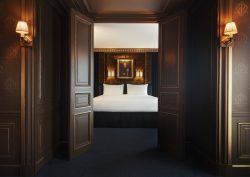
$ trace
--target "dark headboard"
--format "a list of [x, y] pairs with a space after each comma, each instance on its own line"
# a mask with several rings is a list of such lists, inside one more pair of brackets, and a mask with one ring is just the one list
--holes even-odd
[[[127, 91], [126, 84], [134, 84], [136, 85], [148, 83], [148, 94], [154, 96], [158, 97], [158, 53], [154, 52], [140, 53], [117, 53], [95, 52], [94, 55], [94, 96], [98, 96], [102, 94], [103, 92], [103, 87], [102, 83], [104, 83], [114, 85], [125, 84], [125, 87], [124, 92], [126, 93]], [[116, 59], [119, 58], [126, 57], [124, 56], [134, 59], [134, 74], [138, 68], [142, 69], [143, 71], [143, 79], [139, 79], [135, 77], [135, 73], [133, 78], [129, 79], [125, 79], [117, 78], [117, 70], [116, 72], [117, 63]], [[115, 73], [115, 77], [108, 78], [107, 76], [107, 72], [108, 68], [113, 68], [113, 69]]]

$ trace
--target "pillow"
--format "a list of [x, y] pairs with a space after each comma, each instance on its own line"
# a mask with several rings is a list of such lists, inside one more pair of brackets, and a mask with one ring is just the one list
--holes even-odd
[[147, 91], [148, 89], [148, 84], [138, 85], [127, 84], [127, 94], [130, 95], [148, 95]]
[[103, 84], [103, 95], [123, 95], [124, 85], [125, 84], [119, 85], [113, 85]]

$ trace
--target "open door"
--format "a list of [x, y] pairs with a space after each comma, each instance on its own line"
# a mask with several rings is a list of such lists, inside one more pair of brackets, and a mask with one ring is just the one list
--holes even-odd
[[181, 159], [184, 155], [185, 146], [184, 141], [184, 127], [184, 115], [185, 117], [184, 108], [184, 68], [184, 48], [186, 27], [186, 23], [185, 14], [181, 13], [166, 18], [161, 21], [159, 27], [159, 50], [160, 54], [159, 69], [159, 117], [158, 140], [158, 145], [160, 149], [167, 152], [177, 158]]
[[93, 104], [93, 24], [92, 20], [83, 15], [75, 10], [71, 10], [70, 15], [70, 65], [69, 69], [70, 77], [70, 87], [69, 122], [69, 160], [79, 155], [85, 151], [90, 147], [92, 143], [93, 125], [93, 112], [92, 108]]

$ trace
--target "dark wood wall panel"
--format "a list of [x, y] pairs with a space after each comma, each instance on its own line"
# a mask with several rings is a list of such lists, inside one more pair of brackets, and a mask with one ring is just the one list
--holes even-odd
[[[159, 118], [161, 119], [161, 123], [158, 125], [161, 132], [159, 135], [158, 139], [161, 141], [165, 140], [164, 139], [168, 141], [167, 143], [170, 144], [178, 144], [179, 142], [180, 135], [179, 132], [179, 124], [178, 120], [179, 118], [179, 114], [177, 113], [170, 113], [162, 112], [161, 114], [160, 112]], [[174, 152], [177, 150], [175, 146], [168, 146], [168, 151], [173, 152]], [[169, 133], [169, 130], [175, 130], [170, 132], [172, 133]], [[165, 136], [162, 136], [163, 135]]]
[[250, 145], [249, 141], [250, 137], [250, 123], [238, 123], [237, 127], [238, 131], [238, 144], [237, 142], [238, 148], [238, 152], [239, 150], [238, 155], [239, 159], [249, 159], [250, 157]]
[[250, 2], [245, 0], [233, 0], [233, 20], [236, 22], [239, 33], [235, 37], [235, 41], [233, 49], [233, 98], [232, 96], [233, 104], [233, 122], [232, 126], [233, 140], [233, 148], [232, 154], [233, 164], [246, 164], [250, 165], [250, 71], [250, 60], [249, 62], [250, 54], [249, 52], [250, 48], [250, 32], [249, 30], [250, 26], [249, 21], [250, 15], [249, 10], [250, 6]]
[[182, 158], [184, 154], [184, 122], [185, 118], [183, 113], [184, 109], [184, 89], [185, 85], [183, 81], [183, 77], [185, 66], [184, 67], [185, 57], [185, 51], [186, 23], [186, 13], [182, 12], [183, 13], [177, 13], [163, 20], [160, 24], [160, 49], [159, 74], [159, 126], [158, 131], [159, 139], [158, 137], [159, 146], [162, 150], [167, 151], [172, 155], [179, 158]]
[[87, 113], [83, 113], [75, 115], [74, 120], [74, 140], [74, 151], [76, 151], [79, 149], [89, 145], [91, 142], [91, 121], [90, 114], [88, 111]]
[[[141, 52], [143, 53], [137, 52], [133, 53], [127, 52], [126, 53], [122, 52], [95, 52], [95, 64], [94, 68], [95, 76], [95, 88], [94, 86], [95, 92], [95, 96], [102, 94], [102, 85], [103, 83], [110, 84], [143, 84], [147, 83], [150, 85], [149, 90], [149, 94], [156, 96], [158, 95], [158, 75], [157, 71], [158, 65], [158, 53], [156, 52]], [[126, 58], [130, 58], [134, 59], [134, 77], [131, 79], [121, 79], [117, 78], [117, 59], [121, 58], [119, 59]], [[136, 70], [139, 70], [137, 69], [143, 70], [143, 79], [140, 79], [136, 78]], [[108, 71], [108, 69], [114, 70], [115, 74], [115, 77], [109, 78], [107, 77]], [[125, 89], [125, 94], [126, 92], [126, 87]]]
[[76, 108], [85, 107], [90, 106], [90, 94], [88, 93], [77, 93], [75, 96], [75, 104]]
[[[165, 49], [163, 52], [163, 57], [164, 55], [161, 65], [161, 71], [168, 71], [163, 73], [165, 74], [161, 76], [161, 87], [165, 87], [167, 88], [174, 87], [178, 88], [179, 86], [179, 57], [180, 37], [180, 21], [179, 17], [177, 17], [172, 19], [167, 23], [163, 25], [166, 25], [166, 31], [165, 29], [163, 36], [165, 37], [164, 41], [171, 41], [171, 43], [167, 43], [169, 42], [163, 44], [163, 48]], [[170, 29], [169, 26], [174, 26]], [[172, 35], [167, 35], [170, 34]]]
[[92, 142], [93, 122], [93, 85], [94, 87], [93, 78], [93, 66], [94, 62], [93, 55], [93, 24], [92, 20], [80, 13], [72, 9], [70, 11], [70, 26], [69, 31], [70, 36], [69, 40], [70, 42], [70, 59], [68, 76], [70, 77], [70, 87], [69, 94], [70, 100], [67, 106], [69, 110], [69, 114], [67, 119], [68, 129], [69, 127], [68, 136], [68, 158], [70, 159], [74, 158], [78, 156], [87, 150], [90, 146]]
[[19, 125], [20, 123], [19, 118], [19, 114], [5, 114], [5, 115], [0, 113], [1, 118], [0, 119], [0, 141], [1, 139], [0, 145], [1, 149], [0, 150], [0, 163], [7, 164], [19, 164], [20, 162], [19, 156], [20, 152], [20, 129]]
[[208, 1], [204, 2], [199, 1], [189, 10], [188, 25], [188, 47], [187, 51], [188, 55], [188, 59], [186, 63], [187, 67], [186, 84], [187, 82], [187, 106], [186, 110], [187, 116], [187, 141], [191, 143], [191, 147], [204, 162], [204, 163], [209, 169], [216, 167], [218, 150], [217, 149], [218, 144], [217, 139], [219, 129], [217, 123], [218, 122], [216, 113], [217, 107], [216, 98], [217, 100], [217, 52], [218, 48], [217, 43], [217, 1]]
[[[77, 60], [76, 63], [75, 68], [76, 66], [76, 76], [77, 80], [76, 81], [76, 85], [90, 85], [90, 74], [88, 73], [92, 72], [89, 70], [91, 61], [88, 60], [90, 53], [89, 53], [91, 46], [86, 45], [86, 42], [84, 41], [89, 41], [91, 36], [91, 30], [90, 26], [84, 24], [86, 23], [86, 22], [79, 18], [74, 22], [76, 22], [75, 27], [76, 25], [76, 35], [77, 43], [76, 45], [80, 47], [83, 50], [79, 50], [75, 51], [75, 55], [79, 58], [87, 58], [87, 60]], [[80, 33], [77, 31], [87, 31], [84, 33]], [[80, 20], [80, 24], [79, 22]]]
[[160, 105], [165, 108], [168, 109], [174, 110], [178, 110], [180, 105], [180, 100], [179, 95], [181, 95], [177, 92], [161, 92], [160, 95], [161, 100], [160, 101]]
[[233, 113], [233, 121], [232, 125], [233, 135], [233, 144], [232, 148], [233, 150], [232, 154], [233, 156], [232, 157], [234, 164], [241, 165], [245, 165], [250, 164], [250, 140], [249, 142], [250, 136], [250, 124], [249, 120], [250, 114], [238, 113]]
[[51, 2], [42, 0], [37, 2], [37, 9], [36, 34], [34, 46], [35, 53], [34, 68], [34, 112], [35, 152], [35, 171], [37, 171], [47, 162], [52, 158], [53, 152], [59, 145], [59, 134], [58, 136], [59, 128], [59, 122], [61, 118], [61, 115], [59, 110], [62, 103], [60, 103], [61, 83], [62, 72], [60, 68], [62, 60], [64, 59], [63, 54], [63, 42], [62, 44], [64, 18]]
[[20, 111], [21, 89], [20, 82], [21, 84], [21, 57], [19, 41], [19, 35], [15, 31], [17, 21], [21, 19], [21, 6], [22, 0], [15, 0], [11, 1], [7, 0], [0, 0], [0, 21], [1, 25], [0, 34], [0, 80], [1, 85], [0, 88], [0, 175], [19, 175], [20, 159], [20, 116]]
[[7, 0], [0, 1], [0, 8], [1, 12], [0, 17], [0, 21], [2, 25], [0, 38], [0, 81], [1, 85], [0, 90], [0, 111], [20, 111], [20, 75], [21, 71], [20, 62], [20, 54], [19, 35], [15, 31], [16, 26], [17, 22], [21, 17], [21, 0], [15, 0], [11, 2]]

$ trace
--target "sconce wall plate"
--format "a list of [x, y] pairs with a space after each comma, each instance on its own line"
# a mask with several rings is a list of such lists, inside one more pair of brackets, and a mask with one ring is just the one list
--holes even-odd
[[27, 46], [31, 47], [33, 45], [32, 36], [30, 35], [25, 35], [24, 37], [20, 37], [20, 45], [24, 47]]

